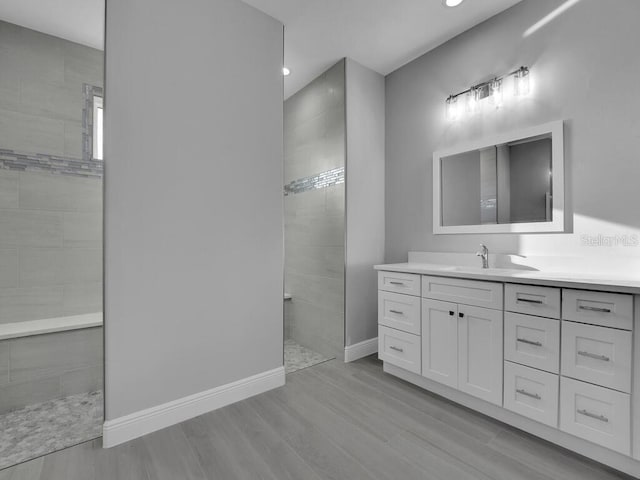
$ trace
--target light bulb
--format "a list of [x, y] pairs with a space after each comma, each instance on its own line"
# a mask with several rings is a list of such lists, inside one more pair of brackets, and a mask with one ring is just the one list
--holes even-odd
[[514, 92], [516, 96], [520, 97], [528, 95], [530, 91], [530, 73], [528, 67], [522, 67], [514, 74]]
[[464, 0], [443, 0], [443, 4], [447, 7], [455, 7], [461, 4]]
[[283, 76], [289, 76], [290, 74], [291, 73], [289, 68], [283, 66], [282, 71]]

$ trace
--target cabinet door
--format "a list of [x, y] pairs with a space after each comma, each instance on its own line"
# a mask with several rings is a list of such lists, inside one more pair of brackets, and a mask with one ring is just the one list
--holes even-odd
[[458, 311], [458, 304], [432, 300], [422, 298], [422, 375], [428, 378], [452, 387], [457, 388], [458, 384], [458, 323], [457, 319]]
[[502, 406], [503, 376], [503, 311], [463, 305], [459, 305], [458, 310], [459, 335], [458, 340], [459, 375], [458, 386], [459, 390], [495, 404]]

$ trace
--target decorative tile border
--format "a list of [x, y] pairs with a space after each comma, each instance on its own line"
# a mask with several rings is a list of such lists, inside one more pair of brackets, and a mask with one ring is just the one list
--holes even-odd
[[305, 192], [311, 190], [323, 188], [344, 183], [345, 179], [344, 174], [344, 167], [339, 167], [311, 176], [295, 180], [284, 186], [284, 195], [286, 196]]
[[38, 172], [99, 179], [103, 177], [104, 161], [92, 159], [93, 123], [93, 96], [103, 96], [103, 88], [85, 84], [83, 90], [85, 103], [83, 110], [83, 136], [82, 140], [83, 150], [83, 159], [70, 157], [35, 153], [28, 153], [0, 148], [0, 169], [17, 171]]

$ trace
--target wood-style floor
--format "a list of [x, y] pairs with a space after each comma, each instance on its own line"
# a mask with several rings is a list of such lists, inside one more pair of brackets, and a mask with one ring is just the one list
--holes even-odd
[[368, 479], [393, 480], [604, 480], [630, 478], [442, 399], [384, 373], [379, 362], [371, 357], [347, 365], [335, 360], [288, 375], [286, 386], [111, 449], [102, 449], [99, 440], [58, 452], [0, 472], [0, 480], [171, 480], [212, 479], [318, 480], [323, 479], [350, 480]]

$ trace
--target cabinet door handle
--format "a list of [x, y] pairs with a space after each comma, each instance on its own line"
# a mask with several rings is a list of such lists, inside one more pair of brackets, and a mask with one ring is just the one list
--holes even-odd
[[389, 283], [393, 285], [398, 285], [403, 286], [405, 285], [404, 282], [390, 281]]
[[591, 358], [607, 362], [611, 361], [610, 360], [610, 358], [604, 355], [595, 354], [585, 351], [578, 351], [577, 354], [582, 356]]
[[459, 312], [458, 315], [461, 319], [462, 318], [464, 317], [464, 313], [463, 312]]
[[401, 353], [403, 352], [403, 349], [399, 347], [393, 346], [388, 347], [392, 350], [393, 350], [397, 351]]
[[517, 297], [516, 302], [522, 302], [534, 304], [541, 304], [545, 303], [541, 300], [533, 299], [519, 298], [518, 298]]
[[516, 341], [519, 342], [526, 344], [535, 346], [540, 347], [544, 346], [543, 345], [541, 342], [535, 341], [530, 340], [522, 338], [517, 338]]
[[404, 313], [402, 311], [394, 310], [393, 309], [388, 311], [391, 313], [392, 313], [400, 315], [404, 315]]
[[609, 420], [606, 416], [590, 412], [584, 409], [578, 409], [577, 412], [578, 413], [585, 416], [601, 421], [607, 423], [609, 422]]
[[449, 311], [449, 315], [452, 316], [456, 313], [453, 311]]
[[596, 307], [583, 305], [579, 305], [578, 309], [589, 311], [604, 313], [611, 313], [611, 309], [605, 308]]
[[523, 395], [539, 400], [543, 399], [542, 398], [541, 396], [535, 393], [531, 393], [523, 389], [516, 389], [516, 392]]

